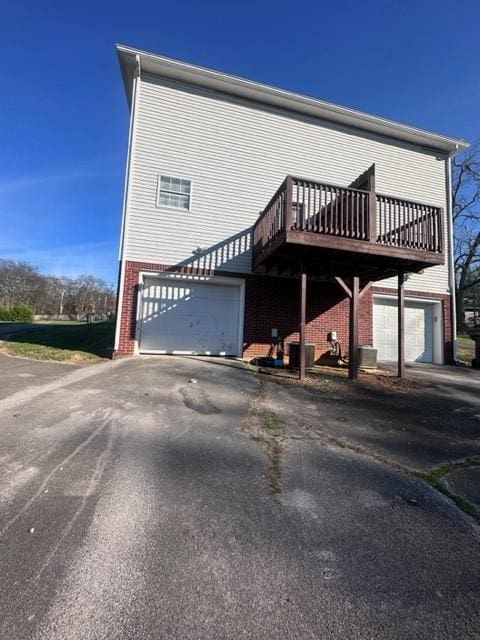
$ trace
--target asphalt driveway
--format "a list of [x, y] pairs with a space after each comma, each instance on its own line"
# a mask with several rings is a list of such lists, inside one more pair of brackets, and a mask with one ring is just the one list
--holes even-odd
[[[399, 392], [362, 383], [353, 389], [347, 383], [323, 380], [312, 389], [276, 382], [235, 362], [166, 357], [118, 361], [69, 371], [43, 384], [15, 390], [0, 401], [0, 638], [62, 639], [171, 638], [286, 638], [388, 639], [393, 638], [479, 638], [480, 530], [475, 520], [414, 473], [417, 460], [428, 470], [438, 464], [435, 455], [413, 455], [422, 442], [409, 447], [400, 423], [415, 437], [439, 443], [432, 449], [444, 448], [450, 465], [465, 459], [465, 450], [447, 448], [446, 437], [468, 442], [468, 456], [478, 444], [477, 409], [462, 395], [449, 407], [457, 419], [440, 423], [448, 405], [443, 389], [432, 383]], [[427, 396], [430, 408], [438, 403], [437, 422], [424, 414], [416, 421], [412, 403], [425, 404]]]
[[0, 399], [5, 398], [21, 391], [32, 387], [46, 384], [58, 379], [71, 372], [78, 367], [74, 365], [57, 362], [51, 362], [37, 361], [25, 358], [13, 357], [0, 353]]

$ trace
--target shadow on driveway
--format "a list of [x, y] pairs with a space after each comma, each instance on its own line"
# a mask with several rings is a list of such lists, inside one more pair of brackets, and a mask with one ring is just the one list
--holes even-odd
[[352, 384], [345, 380], [326, 380], [306, 386], [275, 384], [271, 377], [265, 378], [268, 405], [290, 425], [307, 433], [316, 433], [363, 448], [411, 470], [425, 470], [480, 455], [480, 376], [466, 374], [466, 370], [443, 367], [437, 370], [430, 369], [409, 371], [409, 376], [420, 381], [417, 388], [385, 387], [366, 375], [358, 383]]

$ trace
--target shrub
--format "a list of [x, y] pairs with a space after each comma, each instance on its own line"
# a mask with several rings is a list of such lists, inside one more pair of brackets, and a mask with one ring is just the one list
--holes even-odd
[[31, 308], [24, 304], [17, 304], [10, 308], [0, 307], [0, 321], [17, 322], [29, 323], [33, 322], [34, 314]]
[[28, 306], [24, 304], [18, 304], [13, 307], [15, 318], [15, 320], [19, 322], [32, 323], [34, 318], [34, 314], [33, 310]]

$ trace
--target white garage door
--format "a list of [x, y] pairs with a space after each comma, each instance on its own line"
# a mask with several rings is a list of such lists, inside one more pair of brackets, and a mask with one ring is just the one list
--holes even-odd
[[144, 282], [142, 300], [142, 311], [139, 348], [140, 352], [177, 353], [216, 355], [239, 355], [239, 338], [240, 287], [221, 284], [214, 284], [189, 281], [176, 281], [145, 277]]
[[[410, 362], [433, 362], [433, 306], [428, 303], [405, 301], [405, 361]], [[373, 315], [374, 327], [374, 345], [378, 352], [378, 361], [396, 361], [398, 353], [397, 337], [398, 333], [398, 323], [397, 304], [396, 300], [376, 299], [374, 303]]]

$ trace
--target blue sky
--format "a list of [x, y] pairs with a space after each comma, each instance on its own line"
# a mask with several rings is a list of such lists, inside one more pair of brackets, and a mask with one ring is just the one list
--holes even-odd
[[441, 0], [324, 1], [187, 1], [90, 2], [5, 0], [0, 4], [1, 70], [0, 131], [0, 257], [28, 260], [47, 273], [72, 276], [88, 272], [115, 283], [128, 127], [128, 111], [114, 47], [115, 43], [122, 43], [297, 91], [439, 132], [473, 140], [480, 137], [480, 87], [478, 65], [478, 29], [480, 10], [478, 0], [445, 1]]

